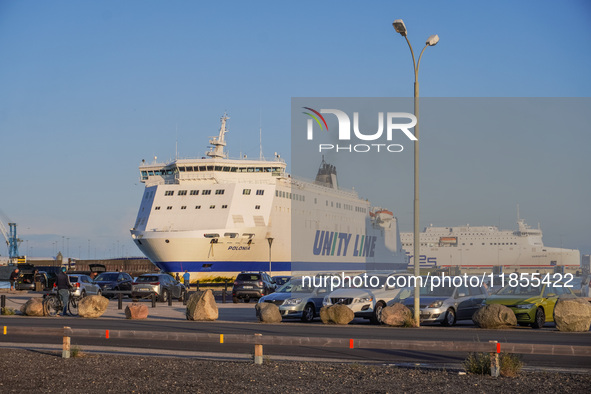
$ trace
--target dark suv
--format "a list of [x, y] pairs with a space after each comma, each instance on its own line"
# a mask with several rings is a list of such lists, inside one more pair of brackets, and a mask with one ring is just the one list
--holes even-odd
[[251, 298], [257, 299], [274, 292], [276, 288], [276, 284], [268, 274], [264, 272], [243, 272], [239, 274], [234, 282], [232, 292], [233, 302], [236, 303], [242, 298], [245, 302], [249, 302]]

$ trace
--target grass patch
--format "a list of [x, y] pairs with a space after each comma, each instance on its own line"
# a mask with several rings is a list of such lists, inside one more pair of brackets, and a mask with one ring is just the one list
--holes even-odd
[[75, 346], [71, 348], [70, 353], [71, 358], [80, 358], [85, 356], [85, 352], [84, 354], [81, 349], [77, 346]]
[[[465, 368], [466, 372], [471, 374], [490, 375], [491, 357], [489, 353], [484, 352], [482, 353], [469, 353], [467, 358], [463, 363], [463, 367]], [[518, 355], [506, 353], [499, 354], [500, 375], [506, 377], [516, 377], [520, 372], [524, 364], [523, 363]]]
[[9, 307], [5, 307], [1, 309], [1, 314], [4, 315], [15, 315], [16, 313], [14, 309]]

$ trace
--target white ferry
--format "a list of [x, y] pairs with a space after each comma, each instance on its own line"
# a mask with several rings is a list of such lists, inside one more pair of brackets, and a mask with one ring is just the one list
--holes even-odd
[[[518, 217], [518, 230], [500, 230], [495, 226], [478, 226], [438, 227], [430, 226], [425, 228], [420, 234], [420, 264], [422, 268], [441, 268], [458, 267], [464, 270], [490, 271], [495, 270], [511, 272], [516, 271], [572, 271], [580, 269], [580, 254], [578, 250], [549, 247], [543, 245], [542, 238], [542, 232], [540, 228], [532, 228]], [[412, 232], [400, 233], [403, 246], [410, 258], [410, 265], [414, 260], [412, 255], [414, 241]]]
[[140, 181], [146, 186], [135, 224], [131, 230], [131, 236], [138, 247], [157, 267], [169, 272], [190, 272], [193, 279], [205, 277], [232, 276], [242, 271], [268, 271], [274, 274], [298, 272], [388, 270], [406, 269], [409, 260], [401, 245], [397, 220], [391, 211], [371, 206], [368, 201], [359, 197], [357, 192], [340, 189], [337, 182], [336, 169], [322, 160], [315, 182], [295, 179], [286, 173], [286, 163], [277, 155], [271, 160], [230, 159], [224, 151], [227, 116], [223, 115], [219, 135], [210, 139], [211, 147], [206, 157], [191, 159], [177, 159], [168, 163], [140, 164]]

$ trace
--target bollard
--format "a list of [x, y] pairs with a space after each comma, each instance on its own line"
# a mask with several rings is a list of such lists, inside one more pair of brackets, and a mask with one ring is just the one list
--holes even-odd
[[170, 294], [168, 294], [168, 306], [172, 306], [172, 295]]
[[156, 294], [154, 293], [152, 293], [151, 301], [152, 303], [152, 307], [155, 308], [156, 306]]
[[70, 327], [64, 327], [63, 345], [62, 350], [62, 358], [70, 358], [70, 337], [66, 335], [66, 330], [70, 330]]
[[198, 279], [196, 282], [196, 291], [200, 291], [200, 282]]
[[490, 364], [491, 376], [494, 377], [499, 377], [500, 373], [499, 352], [500, 354], [500, 344], [496, 341], [488, 341], [491, 343], [495, 343], [496, 345], [496, 349], [495, 351], [490, 353], [491, 365]]
[[183, 305], [187, 305], [187, 303], [189, 295], [187, 290], [184, 294], [183, 299]]
[[[261, 344], [255, 344], [254, 363], [258, 365], [262, 365], [263, 363], [263, 345]], [[263, 334], [255, 333], [255, 338], [257, 337], [261, 337], [262, 335]]]
[[118, 309], [121, 310], [122, 308], [122, 293], [119, 293], [118, 296]]
[[0, 306], [3, 310], [6, 306], [6, 297], [5, 295], [1, 295], [0, 298]]
[[222, 296], [222, 303], [226, 303], [226, 297], [227, 295], [228, 283], [226, 279], [224, 282], [224, 288]]

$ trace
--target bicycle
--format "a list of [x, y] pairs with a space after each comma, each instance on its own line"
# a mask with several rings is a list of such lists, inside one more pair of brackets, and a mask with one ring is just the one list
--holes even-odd
[[[58, 293], [48, 293], [43, 302], [44, 311], [45, 315], [53, 317], [62, 312], [64, 308], [61, 298]], [[72, 296], [73, 291], [71, 288], [69, 291], [68, 311], [71, 315], [78, 316], [78, 304], [82, 297], [80, 296]]]

